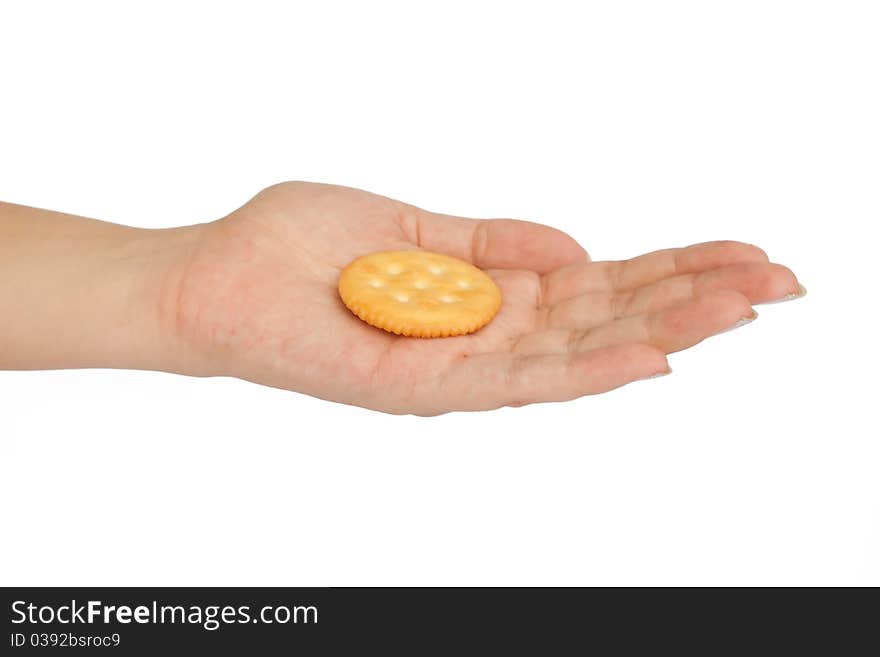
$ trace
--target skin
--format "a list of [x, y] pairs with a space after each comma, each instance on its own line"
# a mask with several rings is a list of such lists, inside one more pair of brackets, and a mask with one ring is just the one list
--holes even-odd
[[[107, 367], [154, 369], [196, 376], [229, 376], [391, 413], [434, 414], [573, 399], [670, 372], [666, 357], [756, 316], [751, 305], [803, 296], [803, 289], [790, 269], [770, 262], [761, 248], [729, 240], [660, 251], [619, 262], [593, 262], [576, 240], [549, 226], [506, 219], [478, 220], [439, 214], [359, 190], [322, 184], [290, 182], [267, 188], [238, 210], [215, 222], [168, 230], [144, 230], [8, 204], [0, 208], [0, 346], [0, 369]], [[335, 289], [340, 271], [355, 258], [371, 252], [417, 248], [449, 254], [487, 271], [501, 289], [503, 301], [499, 314], [487, 327], [469, 336], [423, 340], [395, 336], [362, 323], [343, 306]]]

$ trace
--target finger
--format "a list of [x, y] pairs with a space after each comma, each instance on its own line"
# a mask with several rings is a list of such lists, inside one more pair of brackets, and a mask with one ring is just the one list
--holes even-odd
[[551, 329], [534, 333], [523, 337], [514, 346], [513, 353], [532, 354], [561, 353], [587, 351], [620, 344], [635, 343], [649, 344], [668, 354], [688, 348], [709, 337], [757, 317], [746, 296], [731, 290], [723, 290], [707, 294], [661, 312], [624, 318], [588, 330], [576, 329]]
[[552, 305], [566, 299], [588, 293], [630, 289], [650, 284], [669, 277], [700, 272], [734, 264], [754, 262], [769, 262], [766, 253], [757, 247], [749, 244], [731, 241], [717, 241], [704, 243], [681, 248], [662, 250], [640, 256], [629, 260], [574, 264], [549, 273], [543, 278], [544, 305]]
[[444, 383], [444, 405], [450, 405], [455, 410], [487, 410], [504, 406], [518, 406], [531, 403], [569, 400], [586, 395], [601, 393], [638, 380], [669, 372], [669, 367], [664, 354], [650, 345], [628, 344], [587, 352], [532, 355], [515, 355], [507, 353], [489, 354], [468, 359], [452, 370]]
[[707, 294], [722, 290], [733, 290], [742, 294], [753, 304], [780, 300], [799, 293], [800, 286], [793, 272], [784, 266], [771, 263], [750, 263], [723, 267], [698, 274], [688, 274], [671, 278], [643, 287], [610, 293], [592, 293], [565, 300], [544, 310], [543, 325], [549, 328], [591, 328], [625, 317], [646, 314], [653, 314]]
[[523, 269], [543, 273], [576, 263], [589, 262], [589, 257], [584, 249], [572, 238], [564, 232], [548, 226], [530, 222], [508, 219], [478, 220], [420, 211], [415, 214], [416, 227], [413, 232], [417, 245], [422, 248], [451, 255], [467, 261], [482, 269]]

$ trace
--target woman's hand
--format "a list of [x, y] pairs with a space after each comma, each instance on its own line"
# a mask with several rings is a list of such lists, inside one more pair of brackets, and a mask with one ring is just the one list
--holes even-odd
[[[284, 183], [264, 190], [244, 206], [217, 222], [191, 228], [182, 257], [163, 273], [158, 303], [160, 332], [174, 336], [175, 371], [199, 375], [226, 375], [387, 412], [426, 415], [577, 398], [668, 372], [666, 354], [686, 348], [755, 316], [750, 305], [804, 294], [792, 271], [770, 262], [759, 248], [738, 242], [716, 242], [652, 253], [623, 262], [591, 262], [585, 250], [566, 234], [544, 225], [503, 219], [477, 220], [436, 214], [380, 196], [344, 187], [305, 183]], [[339, 300], [336, 286], [340, 270], [356, 257], [378, 251], [419, 248], [453, 255], [484, 269], [499, 284], [503, 299], [500, 312], [488, 326], [472, 335], [437, 339], [402, 338], [367, 325], [351, 314]]]

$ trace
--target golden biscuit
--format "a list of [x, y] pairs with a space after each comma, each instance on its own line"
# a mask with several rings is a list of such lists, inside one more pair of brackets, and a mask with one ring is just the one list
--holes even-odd
[[338, 287], [342, 302], [362, 320], [373, 326], [399, 335], [425, 338], [455, 336], [471, 333], [481, 328], [494, 318], [501, 306], [501, 294], [493, 280], [477, 268], [459, 259], [432, 252], [413, 250], [372, 253], [354, 260], [341, 272]]

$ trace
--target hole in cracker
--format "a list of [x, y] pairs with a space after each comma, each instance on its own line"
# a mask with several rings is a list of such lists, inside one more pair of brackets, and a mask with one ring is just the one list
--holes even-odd
[[387, 273], [392, 275], [396, 275], [402, 273], [403, 269], [402, 265], [396, 264], [389, 264], [386, 268]]
[[416, 289], [425, 289], [430, 286], [429, 285], [428, 281], [422, 280], [424, 279], [418, 279], [420, 280], [416, 280], [413, 284]]
[[382, 280], [378, 279], [374, 279], [369, 282], [371, 287], [375, 288], [379, 288], [384, 286], [385, 284]]
[[457, 283], [458, 287], [462, 289], [468, 289], [472, 286], [471, 285], [468, 281], [461, 279], [457, 281]]
[[403, 293], [398, 293], [394, 295], [394, 297], [398, 302], [400, 302], [404, 303], [409, 301], [410, 296]]
[[437, 275], [441, 275], [445, 270], [444, 266], [433, 264], [429, 265], [428, 269], [432, 274]]
[[453, 295], [443, 295], [439, 297], [440, 301], [444, 302], [445, 303], [452, 303], [456, 302], [460, 299], [459, 298]]

